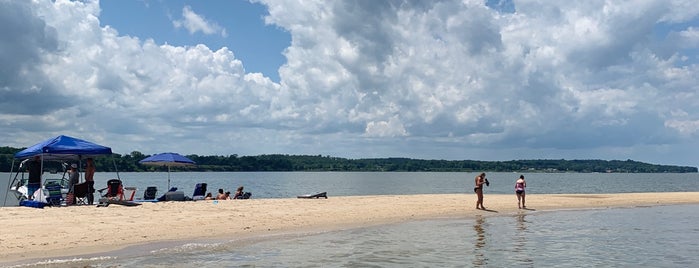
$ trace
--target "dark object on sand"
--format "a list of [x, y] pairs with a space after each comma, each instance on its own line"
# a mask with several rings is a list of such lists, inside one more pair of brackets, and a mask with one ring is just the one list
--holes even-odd
[[21, 206], [37, 208], [39, 208], [43, 209], [47, 203], [31, 200], [23, 200], [18, 204]]
[[108, 198], [101, 198], [97, 207], [106, 207], [112, 204], [120, 205], [125, 206], [139, 206], [142, 204], [134, 202], [125, 200], [112, 199]]
[[299, 198], [303, 198], [307, 199], [316, 198], [322, 198], [320, 197], [327, 199], [327, 192], [322, 192], [314, 194], [300, 195], [296, 197]]
[[157, 187], [153, 186], [148, 186], [144, 192], [143, 200], [152, 200], [156, 199], [157, 189]]

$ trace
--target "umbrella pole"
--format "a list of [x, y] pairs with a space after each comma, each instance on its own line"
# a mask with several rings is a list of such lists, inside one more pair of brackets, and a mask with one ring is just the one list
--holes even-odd
[[167, 188], [169, 192], [170, 186], [170, 167], [168, 164], [167, 168], [168, 166], [168, 186]]

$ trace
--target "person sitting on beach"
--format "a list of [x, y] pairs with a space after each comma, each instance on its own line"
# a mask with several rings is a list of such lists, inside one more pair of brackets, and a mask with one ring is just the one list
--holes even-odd
[[228, 192], [225, 192], [224, 198], [222, 199], [227, 200], [231, 199], [230, 193], [231, 194], [228, 190]]
[[212, 194], [210, 191], [209, 193], [207, 193], [204, 199], [205, 200], [211, 200], [213, 199]]
[[219, 188], [218, 190], [218, 194], [216, 198], [218, 200], [222, 200], [226, 199], [226, 197], [223, 189]]
[[523, 175], [520, 175], [519, 179], [516, 180], [515, 187], [515, 191], [518, 201], [518, 205], [519, 209], [526, 208], [525, 203], [525, 194], [526, 182]]
[[243, 199], [243, 197], [244, 191], [243, 193], [244, 188], [245, 187], [241, 186], [240, 187], [239, 186], [234, 194], [233, 199]]

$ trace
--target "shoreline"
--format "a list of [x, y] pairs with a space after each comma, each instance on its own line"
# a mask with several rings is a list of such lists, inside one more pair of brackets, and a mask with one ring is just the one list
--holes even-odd
[[268, 239], [291, 234], [314, 233], [436, 218], [474, 218], [478, 216], [505, 216], [520, 213], [530, 213], [546, 211], [687, 204], [699, 204], [699, 192], [663, 192], [659, 193], [585, 194], [530, 194], [527, 198], [527, 209], [518, 209], [515, 194], [485, 194], [484, 205], [488, 210], [475, 210], [475, 194], [344, 196], [322, 199], [298, 199], [294, 198], [171, 202], [145, 203], [136, 207], [113, 205], [106, 207], [87, 206], [49, 207], [42, 209], [23, 207], [0, 207], [0, 266], [21, 264], [27, 261], [35, 262], [66, 257], [102, 256], [106, 253], [127, 252], [157, 245], [174, 245], [190, 241], [205, 241], [209, 243], [218, 241]]

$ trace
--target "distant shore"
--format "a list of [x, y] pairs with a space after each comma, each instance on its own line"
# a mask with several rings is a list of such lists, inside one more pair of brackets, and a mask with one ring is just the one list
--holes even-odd
[[[226, 156], [211, 156], [185, 155], [197, 164], [194, 166], [176, 167], [172, 170], [199, 172], [259, 172], [263, 171], [290, 172], [442, 172], [534, 172], [557, 173], [565, 172], [586, 173], [698, 173], [699, 169], [693, 166], [664, 165], [647, 163], [631, 160], [609, 160], [589, 159], [581, 160], [547, 159], [514, 160], [502, 161], [418, 159], [397, 157], [387, 158], [367, 158], [353, 159], [316, 155], [292, 155], [273, 154], [269, 155], [245, 156], [230, 155]], [[119, 155], [115, 154], [109, 157], [99, 157], [94, 159], [98, 172], [114, 172], [115, 163], [124, 163], [119, 165], [119, 172], [168, 171], [164, 166], [148, 166], [139, 164], [135, 162], [148, 156], [135, 151], [130, 154]], [[14, 155], [22, 148], [0, 147], [0, 154]], [[47, 161], [44, 169], [62, 170], [61, 162]], [[14, 158], [0, 159], [0, 167], [11, 168]], [[11, 172], [8, 168], [0, 172]]]
[[113, 205], [106, 207], [87, 206], [51, 207], [40, 209], [21, 207], [0, 207], [0, 266], [27, 260], [52, 259], [101, 253], [122, 249], [129, 246], [181, 240], [211, 240], [252, 238], [279, 234], [334, 230], [424, 219], [443, 218], [467, 218], [480, 216], [500, 216], [566, 209], [629, 207], [681, 204], [699, 204], [699, 192], [673, 192], [665, 193], [585, 194], [533, 194], [527, 197], [527, 209], [518, 210], [516, 197], [512, 194], [504, 195], [486, 194], [484, 204], [487, 210], [475, 210], [475, 194], [403, 195], [330, 197], [326, 199], [264, 199], [146, 203], [136, 207]]

